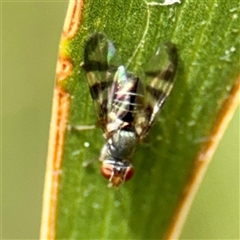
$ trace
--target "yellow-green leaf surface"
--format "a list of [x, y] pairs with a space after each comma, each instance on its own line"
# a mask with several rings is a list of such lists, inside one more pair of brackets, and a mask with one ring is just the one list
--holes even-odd
[[[69, 109], [66, 117], [69, 125], [92, 125], [96, 123], [95, 110], [90, 96], [85, 73], [80, 67], [83, 57], [84, 44], [91, 34], [102, 31], [115, 45], [123, 63], [130, 63], [129, 70], [138, 72], [154, 52], [159, 43], [170, 41], [176, 44], [179, 55], [179, 60], [175, 84], [173, 90], [162, 111], [158, 120], [145, 140], [139, 146], [133, 158], [133, 164], [135, 168], [135, 174], [132, 180], [123, 184], [119, 189], [108, 189], [106, 180], [100, 175], [98, 158], [104, 141], [101, 129], [89, 130], [79, 132], [66, 130], [62, 149], [61, 168], [56, 197], [56, 207], [52, 213], [54, 224], [53, 235], [58, 239], [162, 239], [168, 230], [183, 194], [187, 182], [192, 174], [194, 163], [202, 147], [210, 141], [214, 127], [220, 120], [219, 116], [224, 104], [230, 95], [239, 73], [239, 13], [240, 9], [238, 0], [206, 0], [198, 1], [182, 0], [181, 4], [177, 4], [166, 6], [149, 6], [143, 0], [121, 1], [110, 1], [95, 0], [84, 2], [82, 6], [79, 27], [74, 35], [62, 41], [61, 50], [67, 60], [71, 65], [68, 76], [57, 83], [60, 88], [69, 95]], [[97, 160], [89, 166], [83, 168], [83, 163], [90, 160]]]

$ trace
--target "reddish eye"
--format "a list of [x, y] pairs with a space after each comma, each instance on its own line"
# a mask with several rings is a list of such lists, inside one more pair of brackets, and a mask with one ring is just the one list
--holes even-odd
[[125, 181], [130, 180], [132, 177], [134, 173], [134, 168], [132, 166], [128, 166], [130, 167], [127, 167], [125, 175]]
[[108, 186], [113, 186], [117, 187], [122, 183], [132, 178], [134, 171], [133, 167], [131, 166], [127, 166], [129, 167], [122, 166], [117, 168], [111, 163], [103, 162], [101, 168], [101, 172], [103, 176], [104, 177], [110, 181], [110, 185]]
[[105, 177], [106, 179], [110, 179], [112, 175], [113, 169], [113, 165], [107, 163], [103, 163], [101, 167], [101, 172], [104, 178]]

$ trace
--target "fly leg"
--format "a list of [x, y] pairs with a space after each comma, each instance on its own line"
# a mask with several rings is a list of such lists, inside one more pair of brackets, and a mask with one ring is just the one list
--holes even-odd
[[91, 130], [96, 128], [96, 126], [94, 125], [79, 125], [71, 126], [73, 125], [68, 125], [67, 127], [68, 131], [72, 131], [73, 130], [78, 131]]
[[[70, 123], [67, 127], [67, 129], [69, 132], [74, 131], [80, 132], [81, 131], [91, 130], [96, 129], [96, 125], [70, 125]], [[88, 161], [84, 161], [82, 164], [83, 167], [87, 167], [91, 165], [94, 161], [95, 163], [95, 160], [86, 160]]]
[[[108, 154], [107, 147], [107, 145], [105, 144], [102, 149], [101, 152], [99, 159], [100, 162], [103, 162]], [[87, 160], [89, 161], [84, 161], [82, 165], [84, 166], [82, 167], [87, 167], [94, 163], [95, 162], [97, 161], [95, 160]]]
[[101, 152], [99, 159], [100, 162], [103, 162], [106, 158], [106, 157], [108, 154], [108, 149], [107, 144], [105, 144], [102, 149]]

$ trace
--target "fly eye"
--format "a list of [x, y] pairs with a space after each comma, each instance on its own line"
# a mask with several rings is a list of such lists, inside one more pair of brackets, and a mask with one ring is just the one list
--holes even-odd
[[112, 175], [114, 167], [112, 164], [104, 163], [103, 163], [101, 167], [101, 172], [102, 176], [106, 178], [106, 179], [110, 179]]
[[125, 181], [130, 180], [132, 177], [134, 173], [134, 168], [132, 166], [128, 166], [130, 167], [127, 167], [125, 175]]
[[103, 176], [111, 182], [109, 186], [115, 186], [117, 187], [122, 183], [132, 178], [134, 171], [133, 167], [131, 165], [125, 166], [120, 166], [116, 167], [115, 165], [111, 163], [103, 162], [102, 166], [101, 167], [101, 172]]

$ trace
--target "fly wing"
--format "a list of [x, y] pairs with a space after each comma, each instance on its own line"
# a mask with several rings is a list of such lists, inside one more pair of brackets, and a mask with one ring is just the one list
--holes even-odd
[[113, 64], [115, 61], [115, 56], [116, 50], [112, 42], [108, 40], [104, 34], [100, 33], [94, 34], [87, 40], [84, 51], [84, 61], [81, 65], [85, 70], [87, 74], [87, 78], [91, 96], [94, 101], [97, 113], [101, 127], [105, 130], [107, 117], [108, 95], [108, 88], [112, 85], [113, 79], [115, 73], [117, 68], [115, 64]]
[[150, 60], [144, 70], [145, 74], [145, 78], [146, 86], [145, 84], [144, 103], [144, 107], [143, 111], [139, 113], [139, 115], [136, 119], [135, 127], [136, 131], [141, 138], [145, 137], [155, 120], [157, 116], [165, 101], [169, 95], [172, 89], [174, 83], [174, 79], [177, 67], [177, 62], [178, 58], [177, 54], [177, 50], [174, 44], [170, 43], [166, 43], [158, 48], [155, 54]]

